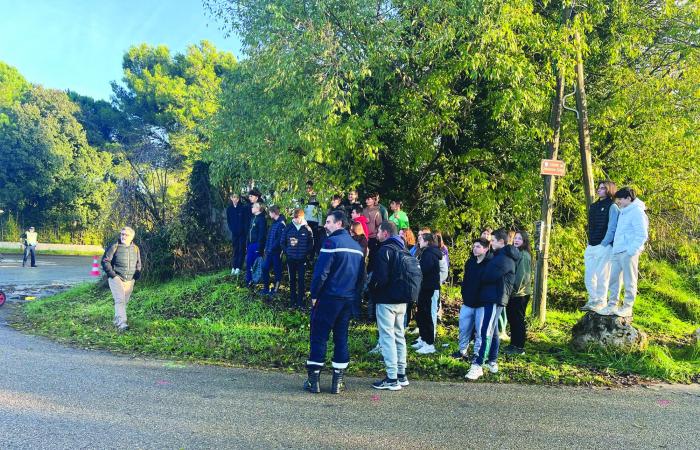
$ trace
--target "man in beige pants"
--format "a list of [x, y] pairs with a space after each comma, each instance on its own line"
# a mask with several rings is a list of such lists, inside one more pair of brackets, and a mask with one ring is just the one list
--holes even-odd
[[128, 328], [126, 309], [136, 280], [140, 278], [141, 268], [140, 250], [133, 242], [135, 231], [129, 227], [125, 227], [121, 230], [119, 242], [112, 245], [105, 253], [102, 260], [102, 266], [109, 277], [108, 281], [115, 303], [115, 314], [113, 322], [119, 332], [125, 332]]

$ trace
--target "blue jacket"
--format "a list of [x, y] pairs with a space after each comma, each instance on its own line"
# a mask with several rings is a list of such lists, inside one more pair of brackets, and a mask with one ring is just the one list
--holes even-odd
[[512, 291], [514, 282], [516, 265], [520, 258], [520, 253], [518, 249], [511, 245], [506, 246], [494, 252], [493, 257], [486, 265], [483, 269], [480, 282], [479, 299], [481, 305], [492, 304], [496, 304], [502, 306], [506, 306]]
[[[314, 247], [314, 237], [311, 228], [306, 224], [302, 225], [298, 230], [296, 226], [292, 221], [284, 230], [282, 235], [281, 244], [282, 249], [286, 255], [288, 260], [304, 261], [313, 251]], [[292, 245], [290, 239], [296, 239], [296, 244]]]
[[283, 233], [285, 229], [285, 219], [284, 215], [280, 215], [277, 220], [273, 223], [268, 231], [265, 246], [264, 253], [273, 252], [280, 252], [282, 248], [281, 247], [281, 242]]
[[479, 294], [482, 272], [492, 258], [491, 253], [487, 253], [481, 263], [478, 262], [476, 256], [471, 256], [465, 264], [461, 286], [462, 301], [464, 305], [473, 308], [477, 308], [482, 306], [479, 301]]
[[226, 210], [228, 227], [231, 232], [232, 236], [244, 236], [248, 228], [249, 223], [248, 220], [248, 213], [249, 207], [240, 202], [239, 202], [237, 206], [229, 205]]
[[248, 244], [258, 243], [258, 252], [265, 248], [264, 247], [266, 240], [267, 224], [264, 213], [261, 213], [256, 216], [254, 214], [251, 218], [250, 226], [247, 239]]
[[359, 244], [353, 240], [347, 230], [341, 229], [328, 236], [324, 242], [315, 265], [311, 285], [311, 299], [317, 299], [324, 297], [330, 297], [358, 299], [361, 293], [364, 282], [364, 254]]

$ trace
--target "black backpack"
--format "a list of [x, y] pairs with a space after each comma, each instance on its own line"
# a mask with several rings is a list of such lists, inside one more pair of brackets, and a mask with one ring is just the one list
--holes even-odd
[[396, 277], [392, 284], [392, 290], [395, 294], [394, 298], [413, 302], [417, 302], [422, 281], [422, 273], [418, 259], [413, 256], [406, 250], [395, 250], [395, 271]]

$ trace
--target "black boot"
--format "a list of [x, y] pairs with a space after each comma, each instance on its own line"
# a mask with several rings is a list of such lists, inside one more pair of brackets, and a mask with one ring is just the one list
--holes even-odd
[[308, 378], [304, 382], [304, 390], [308, 391], [312, 393], [321, 393], [320, 386], [320, 369], [308, 369]]
[[332, 394], [338, 394], [345, 389], [344, 379], [344, 369], [334, 369], [333, 372], [331, 391]]

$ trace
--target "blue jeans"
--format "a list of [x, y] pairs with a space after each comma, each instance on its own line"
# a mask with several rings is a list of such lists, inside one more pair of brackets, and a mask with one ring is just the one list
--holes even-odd
[[259, 258], [258, 246], [258, 242], [254, 243], [247, 244], [246, 263], [246, 283], [252, 283], [252, 266], [258, 256]]
[[482, 365], [486, 354], [487, 346], [490, 347], [488, 353], [488, 362], [496, 362], [498, 354], [500, 342], [499, 343], [497, 326], [499, 317], [504, 307], [494, 304], [489, 304], [476, 309], [475, 320], [476, 333], [473, 364]]
[[35, 255], [35, 253], [36, 245], [26, 245], [24, 251], [23, 263], [23, 267], [24, 267], [26, 263], [29, 256], [31, 256], [31, 266], [34, 267], [36, 266]]
[[466, 354], [475, 326], [476, 312], [478, 308], [474, 308], [462, 305], [460, 309], [459, 320], [459, 349], [462, 354]]
[[329, 297], [320, 297], [311, 311], [310, 330], [310, 351], [307, 363], [307, 368], [319, 370], [324, 366], [328, 340], [331, 330], [333, 333], [334, 349], [332, 368], [343, 369], [347, 368], [349, 362], [348, 331], [353, 299], [349, 298]]
[[275, 282], [278, 286], [281, 281], [282, 275], [281, 251], [271, 251], [273, 252], [266, 253], [263, 262], [263, 266], [262, 281], [264, 289], [269, 290], [270, 279], [269, 272], [271, 267], [273, 268], [275, 276]]
[[406, 374], [407, 360], [406, 362], [407, 352], [404, 331], [404, 317], [406, 313], [406, 303], [396, 304], [381, 304], [376, 304], [376, 317], [379, 334], [379, 340], [388, 378], [392, 379], [396, 379], [398, 374]]

